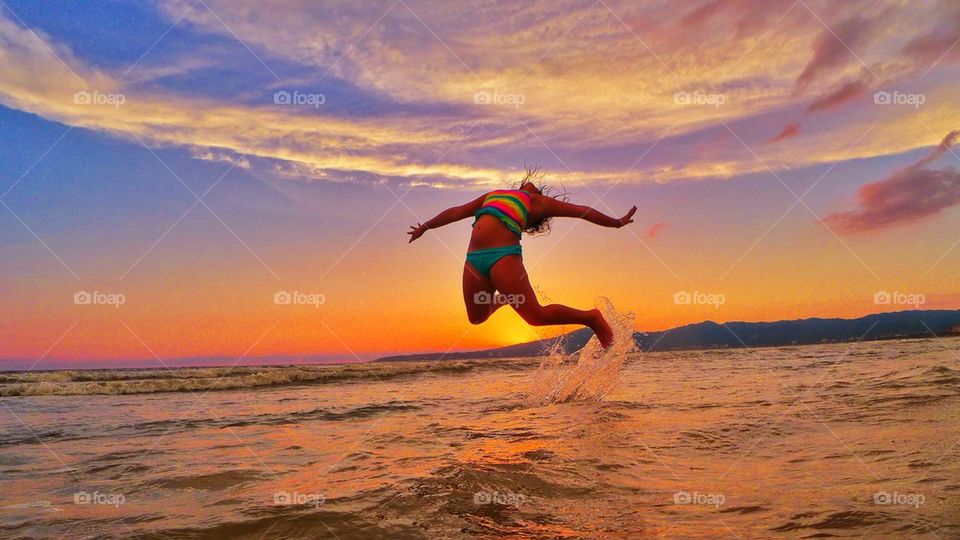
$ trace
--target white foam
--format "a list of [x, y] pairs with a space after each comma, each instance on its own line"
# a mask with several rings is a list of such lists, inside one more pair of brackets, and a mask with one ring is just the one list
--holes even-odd
[[[600, 345], [596, 336], [591, 337], [587, 344], [577, 353], [570, 355], [563, 354], [563, 342], [555, 344], [541, 363], [527, 397], [527, 403], [531, 405], [542, 405], [582, 400], [601, 400], [615, 388], [620, 379], [620, 370], [628, 354], [636, 348], [633, 336], [634, 314], [630, 312], [621, 313], [616, 311], [608, 298], [599, 297], [596, 304], [614, 331], [614, 341], [606, 351]], [[571, 365], [574, 357], [578, 359], [576, 365]]]

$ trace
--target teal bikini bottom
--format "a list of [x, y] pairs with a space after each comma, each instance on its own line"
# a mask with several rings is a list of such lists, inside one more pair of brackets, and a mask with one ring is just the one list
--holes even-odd
[[510, 255], [522, 256], [522, 250], [520, 244], [511, 245], [498, 247], [473, 251], [466, 254], [466, 261], [478, 271], [486, 277], [490, 279], [490, 272], [495, 263], [504, 257]]

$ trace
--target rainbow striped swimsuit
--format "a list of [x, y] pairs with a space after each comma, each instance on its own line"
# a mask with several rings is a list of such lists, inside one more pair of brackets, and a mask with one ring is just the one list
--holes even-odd
[[485, 214], [497, 217], [506, 227], [519, 236], [521, 236], [523, 231], [526, 227], [531, 203], [530, 195], [526, 192], [521, 190], [497, 190], [488, 194], [481, 207], [475, 214], [476, 219]]

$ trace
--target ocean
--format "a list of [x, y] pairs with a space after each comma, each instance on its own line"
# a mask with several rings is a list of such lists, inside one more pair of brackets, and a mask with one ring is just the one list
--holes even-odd
[[928, 339], [776, 348], [628, 354], [615, 381], [593, 395], [557, 391], [557, 377], [576, 369], [554, 358], [308, 366], [0, 373], [0, 538], [583, 538], [960, 537], [960, 339]]

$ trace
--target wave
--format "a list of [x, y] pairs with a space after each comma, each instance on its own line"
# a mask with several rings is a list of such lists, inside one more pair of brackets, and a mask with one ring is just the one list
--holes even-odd
[[536, 359], [481, 359], [451, 361], [322, 365], [215, 367], [202, 367], [159, 369], [126, 369], [8, 372], [0, 374], [0, 397], [59, 395], [88, 395], [101, 394], [114, 395], [193, 391], [213, 391], [365, 381], [381, 381], [402, 377], [433, 373], [455, 373], [502, 366], [508, 362], [512, 367], [529, 364], [535, 365]]

